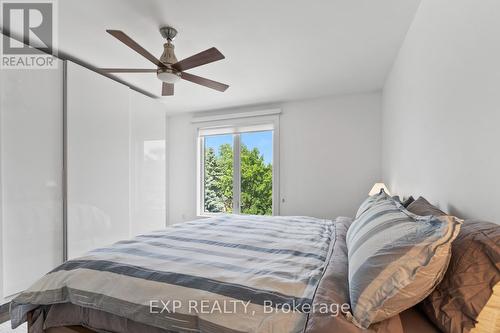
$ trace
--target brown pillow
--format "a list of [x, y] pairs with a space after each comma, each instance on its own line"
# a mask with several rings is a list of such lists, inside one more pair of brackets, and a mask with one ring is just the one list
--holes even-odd
[[452, 255], [449, 267], [442, 281], [432, 293], [421, 303], [421, 307], [431, 321], [435, 323], [439, 328], [445, 332], [453, 333], [458, 332], [462, 333], [469, 332], [477, 324], [479, 314], [493, 295], [493, 287], [500, 282], [500, 225], [474, 220], [466, 220], [463, 224], [460, 232], [452, 245]]
[[431, 204], [424, 198], [420, 196], [419, 198], [410, 204], [407, 208], [407, 210], [417, 215], [424, 216], [432, 215], [434, 216], [438, 216], [449, 215], [447, 214]]

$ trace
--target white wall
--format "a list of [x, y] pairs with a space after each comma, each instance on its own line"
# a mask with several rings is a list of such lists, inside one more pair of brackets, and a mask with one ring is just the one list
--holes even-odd
[[380, 94], [368, 94], [288, 103], [283, 105], [283, 114], [280, 119], [280, 177], [281, 197], [285, 199], [280, 208], [280, 215], [305, 215], [328, 218], [339, 216], [353, 216], [373, 184], [381, 178], [381, 170], [380, 147], [381, 143], [380, 118]]
[[195, 128], [191, 123], [191, 114], [180, 115], [169, 117], [168, 122], [167, 136], [168, 154], [168, 216], [167, 220], [169, 224], [195, 219], [196, 217], [196, 204], [197, 200], [196, 191], [196, 170], [197, 160], [196, 153], [197, 147], [196, 132]]
[[500, 2], [496, 0], [483, 0], [479, 2], [471, 0], [423, 0], [383, 91], [383, 159], [384, 179], [391, 191], [406, 195], [422, 195], [446, 210], [461, 217], [475, 217], [500, 222], [500, 178], [499, 174], [500, 166], [499, 144], [500, 140], [500, 21], [498, 17]]
[[[280, 215], [306, 215], [329, 218], [341, 215], [352, 216], [374, 182], [380, 179], [381, 173], [380, 147], [381, 143], [380, 122], [380, 94], [352, 95], [286, 103], [280, 106], [282, 110], [280, 118], [280, 192], [284, 202], [280, 202]], [[170, 116], [168, 133], [169, 161], [169, 224], [196, 218], [196, 131], [191, 122], [192, 114]]]

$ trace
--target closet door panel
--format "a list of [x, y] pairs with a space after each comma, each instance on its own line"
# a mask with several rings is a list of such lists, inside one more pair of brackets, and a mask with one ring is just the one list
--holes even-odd
[[166, 121], [164, 106], [155, 100], [131, 90], [130, 95], [131, 129], [131, 230], [132, 236], [149, 231], [161, 229], [166, 226], [166, 213], [165, 209], [166, 203], [166, 167], [165, 163], [166, 151], [165, 143]]
[[107, 245], [119, 240], [128, 238], [130, 233], [130, 204], [129, 165], [130, 161], [129, 146], [130, 142], [129, 133], [130, 116], [129, 109], [129, 91], [128, 87], [73, 63], [67, 61], [67, 170], [68, 192], [68, 258], [73, 258], [95, 248]]
[[27, 288], [40, 277], [62, 262], [63, 228], [62, 193], [63, 167], [63, 64], [60, 60], [57, 69], [42, 69], [26, 70], [20, 69], [0, 70], [0, 189], [0, 283], [0, 301]]

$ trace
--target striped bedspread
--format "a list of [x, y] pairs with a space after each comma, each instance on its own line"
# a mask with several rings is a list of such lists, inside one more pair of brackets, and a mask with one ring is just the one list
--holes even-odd
[[21, 324], [26, 318], [26, 313], [42, 305], [69, 303], [99, 310], [167, 330], [178, 332], [212, 332], [216, 333], [233, 332], [303, 332], [307, 321], [307, 304], [311, 305], [313, 297], [326, 265], [334, 230], [332, 221], [305, 217], [268, 217], [225, 215], [206, 219], [177, 224], [160, 231], [154, 232], [92, 251], [83, 257], [68, 261], [47, 274], [12, 302], [11, 317], [14, 326]]

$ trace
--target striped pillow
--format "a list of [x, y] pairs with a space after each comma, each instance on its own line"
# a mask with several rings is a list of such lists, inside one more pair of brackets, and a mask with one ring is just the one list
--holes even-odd
[[357, 218], [362, 214], [372, 207], [373, 205], [382, 200], [386, 200], [390, 197], [383, 191], [378, 194], [370, 196], [366, 199], [363, 202], [358, 209], [355, 218]]
[[451, 254], [451, 243], [459, 232], [461, 221], [451, 216], [436, 217], [432, 216], [420, 217], [409, 212], [392, 198], [382, 193], [375, 197], [370, 207], [361, 213], [351, 225], [347, 234], [349, 270], [349, 287], [353, 323], [362, 328], [367, 328], [372, 324], [393, 316], [418, 303], [428, 295], [441, 280], [446, 270]]

